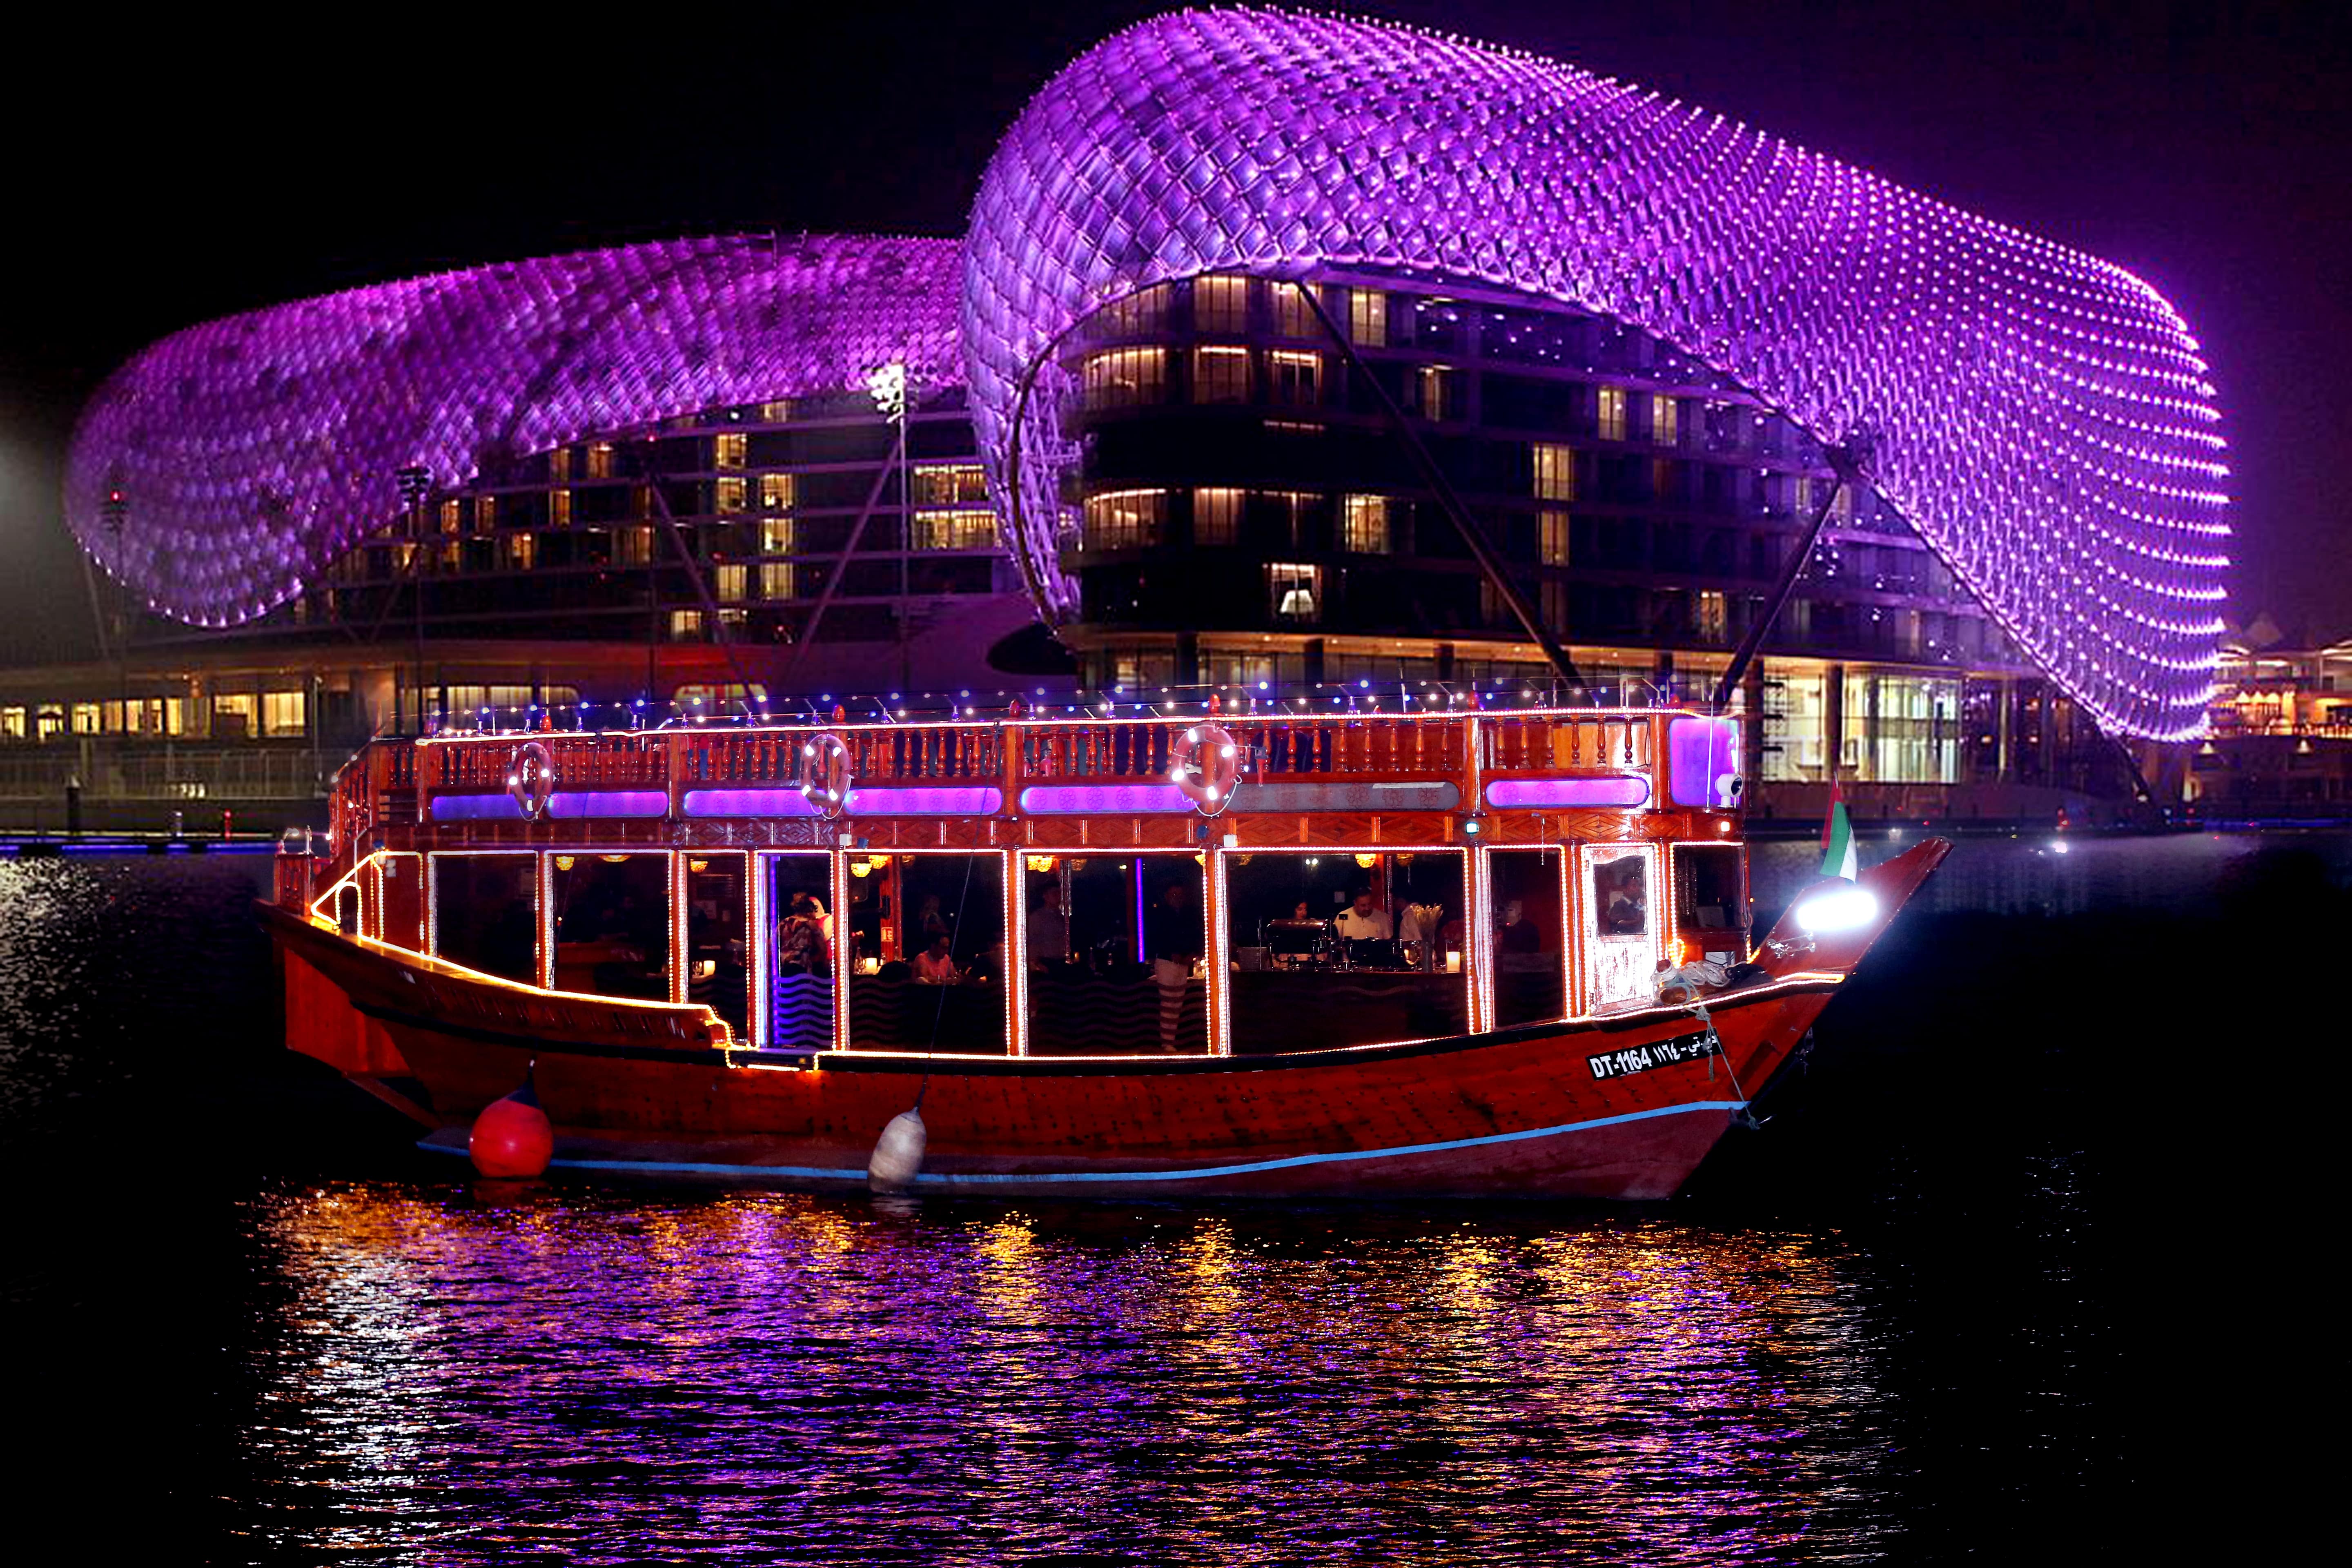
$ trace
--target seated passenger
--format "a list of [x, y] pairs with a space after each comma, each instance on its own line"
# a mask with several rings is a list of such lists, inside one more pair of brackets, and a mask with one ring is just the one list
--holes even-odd
[[1388, 913], [1376, 908], [1372, 890], [1367, 887], [1356, 890], [1352, 905], [1335, 918], [1334, 926], [1343, 941], [1389, 941], [1393, 931]]
[[961, 983], [962, 976], [950, 953], [950, 939], [944, 931], [932, 935], [926, 948], [913, 961], [913, 977], [919, 984], [953, 984]]
[[789, 914], [779, 923], [776, 934], [777, 972], [782, 974], [830, 973], [831, 958], [818, 906], [813, 896], [804, 892], [794, 895]]

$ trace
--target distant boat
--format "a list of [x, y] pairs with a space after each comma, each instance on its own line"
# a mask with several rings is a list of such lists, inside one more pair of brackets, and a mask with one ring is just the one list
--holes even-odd
[[1941, 839], [1801, 895], [1765, 941], [1752, 942], [1733, 721], [1673, 710], [1292, 713], [1250, 712], [570, 733], [446, 735], [373, 743], [339, 777], [330, 853], [285, 852], [268, 921], [284, 959], [289, 1040], [430, 1128], [423, 1146], [462, 1154], [474, 1117], [530, 1078], [553, 1127], [555, 1169], [815, 1187], [862, 1185], [883, 1128], [919, 1102], [927, 1136], [915, 1191], [1129, 1197], [1307, 1195], [1670, 1196], [1780, 1069], [1871, 945], [1949, 850]]

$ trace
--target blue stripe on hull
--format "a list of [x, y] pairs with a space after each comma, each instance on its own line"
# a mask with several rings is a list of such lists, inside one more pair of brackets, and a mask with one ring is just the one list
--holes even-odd
[[[1308, 1154], [1230, 1165], [1152, 1171], [1013, 1173], [920, 1173], [916, 1180], [922, 1187], [1013, 1186], [1074, 1184], [1182, 1182], [1252, 1174], [1328, 1163], [1367, 1161], [1440, 1152], [1548, 1138], [1696, 1111], [1741, 1110], [1745, 1100], [1695, 1102], [1520, 1131], [1374, 1150]], [[866, 1180], [866, 1169], [620, 1160], [555, 1159], [551, 1168], [662, 1174], [854, 1182]], [[463, 1150], [425, 1141], [417, 1146], [431, 1152], [462, 1154]]]

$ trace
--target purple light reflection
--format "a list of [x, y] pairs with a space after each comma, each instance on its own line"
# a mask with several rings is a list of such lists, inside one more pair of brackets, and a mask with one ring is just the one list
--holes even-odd
[[1642, 806], [1651, 798], [1648, 781], [1633, 775], [1550, 779], [1509, 779], [1491, 781], [1485, 788], [1486, 803], [1493, 807], [1553, 808], [1598, 807], [1623, 808]]
[[1019, 798], [1022, 810], [1038, 815], [1188, 813], [1195, 809], [1192, 802], [1175, 784], [1077, 785], [1034, 785], [1024, 789]]

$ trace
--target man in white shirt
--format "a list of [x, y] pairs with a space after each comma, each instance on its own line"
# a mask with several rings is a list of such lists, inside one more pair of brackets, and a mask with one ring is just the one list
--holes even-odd
[[1388, 941], [1392, 933], [1391, 921], [1387, 912], [1375, 908], [1372, 890], [1367, 888], [1358, 889], [1351, 906], [1342, 911], [1334, 921], [1335, 929], [1342, 941]]

